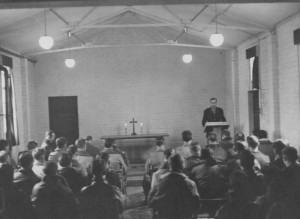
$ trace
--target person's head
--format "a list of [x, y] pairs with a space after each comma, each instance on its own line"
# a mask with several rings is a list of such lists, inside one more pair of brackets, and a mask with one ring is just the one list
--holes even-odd
[[283, 160], [286, 167], [288, 167], [292, 165], [293, 164], [295, 164], [298, 158], [297, 150], [294, 147], [290, 146], [291, 147], [287, 147], [282, 150]]
[[34, 161], [33, 157], [31, 153], [22, 153], [19, 158], [19, 162], [20, 166], [24, 169], [31, 169], [33, 165], [33, 161]]
[[235, 142], [233, 147], [235, 152], [238, 154], [239, 154], [243, 151], [246, 150], [247, 146], [245, 143], [246, 142]]
[[0, 140], [0, 151], [7, 151], [8, 153], [9, 149], [9, 145], [7, 140], [1, 139]]
[[76, 154], [77, 150], [77, 147], [74, 145], [70, 145], [66, 148], [68, 149], [66, 150], [68, 154], [72, 157]]
[[184, 142], [188, 142], [192, 140], [192, 132], [188, 130], [186, 130], [182, 132], [182, 139]]
[[159, 137], [157, 138], [156, 139], [156, 146], [160, 147], [164, 146], [164, 138], [163, 137]]
[[239, 170], [235, 170], [237, 171], [232, 172], [229, 178], [229, 192], [228, 190], [229, 199], [230, 201], [234, 201], [245, 200], [247, 197], [247, 187], [248, 181], [247, 175], [243, 172]]
[[230, 138], [231, 140], [230, 131], [226, 129], [223, 129], [221, 135], [221, 139], [229, 139]]
[[35, 141], [29, 141], [27, 145], [27, 149], [30, 151], [32, 151], [36, 148], [38, 147], [38, 143]]
[[278, 139], [276, 140], [275, 140], [273, 144], [273, 148], [275, 155], [277, 155], [281, 157], [282, 157], [282, 150], [287, 147], [289, 146], [289, 142], [285, 139]]
[[91, 143], [93, 139], [92, 136], [87, 136], [86, 138], [86, 142]]
[[211, 108], [216, 108], [217, 104], [217, 98], [214, 97], [210, 99]]
[[105, 148], [112, 148], [112, 147], [114, 143], [114, 139], [110, 138], [106, 139], [105, 140], [105, 145], [104, 143]]
[[35, 148], [37, 149], [33, 150], [32, 155], [34, 159], [35, 160], [40, 162], [43, 163], [45, 162], [45, 150], [41, 148]]
[[258, 149], [259, 144], [259, 140], [255, 135], [251, 135], [247, 137], [247, 142], [250, 150], [254, 150]]
[[279, 168], [271, 166], [272, 167], [268, 167], [262, 170], [263, 176], [264, 174], [264, 181], [267, 187], [267, 195], [269, 198], [269, 200], [276, 201], [280, 198], [282, 197], [283, 189], [283, 177], [282, 172]]
[[60, 137], [56, 139], [56, 142], [57, 148], [62, 149], [66, 148], [68, 143], [68, 142], [67, 138], [64, 137]]
[[235, 142], [240, 141], [245, 141], [245, 135], [241, 132], [237, 132], [235, 135], [235, 139], [234, 137]]
[[92, 173], [95, 177], [96, 181], [97, 180], [103, 179], [103, 175], [104, 176], [106, 172], [106, 168], [105, 161], [103, 160], [99, 160], [97, 159], [93, 161], [92, 169]]
[[80, 138], [76, 140], [75, 144], [77, 148], [78, 149], [85, 150], [86, 146], [86, 142], [85, 139], [81, 138]]
[[52, 142], [55, 140], [55, 133], [51, 130], [47, 131], [45, 133], [45, 139], [46, 139]]
[[8, 155], [7, 151], [3, 150], [1, 151], [0, 152], [0, 163], [6, 163], [8, 158]]
[[206, 160], [212, 159], [212, 150], [210, 148], [206, 147], [206, 148], [201, 149], [201, 159]]
[[200, 156], [201, 154], [201, 147], [199, 143], [197, 142], [192, 142], [190, 146], [190, 151], [193, 156]]
[[164, 159], [167, 161], [171, 156], [175, 154], [175, 152], [174, 148], [169, 148], [165, 150], [164, 153]]
[[248, 150], [245, 150], [241, 151], [241, 152], [239, 156], [240, 160], [240, 163], [243, 169], [247, 171], [247, 170], [250, 171], [248, 170], [253, 170], [253, 169], [255, 162], [254, 163], [255, 158], [253, 154]]
[[12, 166], [7, 164], [2, 164], [4, 165], [0, 165], [0, 187], [2, 187], [4, 189], [11, 186], [13, 184], [14, 174], [14, 170]]
[[169, 159], [169, 166], [171, 170], [171, 171], [176, 172], [182, 172], [184, 168], [184, 158], [179, 154], [176, 154], [172, 155]]
[[51, 161], [47, 161], [45, 164], [44, 168], [43, 169], [44, 174], [47, 176], [54, 176], [56, 175], [58, 170], [58, 166], [56, 162]]
[[208, 135], [207, 140], [208, 140], [208, 144], [212, 144], [217, 143], [217, 134], [212, 132], [211, 131]]
[[67, 153], [63, 153], [60, 158], [59, 161], [60, 166], [62, 167], [66, 167], [70, 166], [71, 162], [71, 158], [69, 154]]

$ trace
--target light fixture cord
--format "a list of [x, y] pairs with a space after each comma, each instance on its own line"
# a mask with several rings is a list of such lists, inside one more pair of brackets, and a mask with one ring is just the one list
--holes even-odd
[[186, 55], [187, 53], [187, 27], [185, 27], [184, 31], [185, 29], [185, 43]]
[[218, 26], [217, 17], [218, 19], [217, 10], [217, 6], [215, 3], [215, 14], [216, 18], [215, 16], [216, 29], [216, 33], [218, 33]]
[[45, 28], [45, 36], [47, 36], [47, 28], [46, 15], [46, 9], [44, 9], [44, 22], [45, 26], [44, 24]]
[[72, 33], [68, 32], [68, 57], [70, 58], [71, 57], [70, 54], [70, 38], [71, 34]]

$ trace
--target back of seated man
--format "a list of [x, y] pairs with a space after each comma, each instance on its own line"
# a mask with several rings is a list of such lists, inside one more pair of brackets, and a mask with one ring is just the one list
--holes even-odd
[[114, 139], [106, 139], [105, 142], [105, 147], [102, 152], [105, 152], [109, 154], [110, 155], [109, 158], [110, 164], [109, 164], [112, 169], [117, 170], [124, 169], [124, 170], [126, 173], [128, 168], [127, 165], [125, 163], [123, 158], [121, 154], [113, 149], [114, 141]]
[[76, 140], [75, 144], [77, 148], [77, 151], [74, 157], [74, 159], [76, 159], [82, 168], [83, 172], [83, 175], [86, 177], [90, 177], [92, 172], [92, 163], [94, 159], [93, 157], [86, 152], [86, 146], [85, 139], [81, 138], [80, 138]]
[[120, 192], [117, 188], [106, 183], [105, 178], [106, 169], [103, 160], [98, 160], [96, 159], [93, 163], [93, 178], [94, 180], [92, 184], [82, 189], [80, 195], [80, 200], [82, 212], [82, 218], [88, 218], [95, 219], [99, 218], [110, 219], [119, 219], [124, 207], [124, 199]]
[[111, 169], [110, 170], [109, 163], [109, 154], [105, 152], [102, 152], [100, 155], [100, 160], [102, 160], [105, 167], [106, 172], [105, 173], [105, 177], [109, 185], [115, 186], [121, 189], [121, 180], [125, 180], [124, 178], [122, 179], [120, 175], [121, 175]]
[[283, 170], [285, 167], [285, 163], [284, 165], [283, 159], [282, 150], [287, 147], [289, 146], [289, 142], [285, 139], [276, 139], [273, 144], [273, 148], [275, 156], [275, 158], [271, 165], [272, 166], [279, 168], [281, 170]]
[[44, 177], [43, 168], [44, 170], [44, 165], [46, 161], [45, 160], [45, 153], [44, 149], [40, 148], [36, 148], [33, 152], [32, 155], [34, 159], [34, 161], [32, 169], [35, 174], [41, 179]]
[[21, 168], [16, 172], [14, 174], [14, 183], [19, 189], [23, 190], [28, 197], [30, 197], [33, 186], [41, 180], [35, 175], [35, 174], [32, 170], [32, 168], [34, 160], [31, 153], [25, 153], [20, 156], [20, 160], [19, 160]]
[[46, 131], [44, 140], [43, 141], [40, 147], [44, 149], [45, 151], [45, 158], [47, 162], [48, 160], [49, 154], [55, 150], [56, 146], [55, 140], [56, 136], [54, 132], [51, 130], [47, 131]]
[[155, 171], [157, 171], [164, 161], [164, 151], [165, 149], [164, 140], [162, 137], [156, 139], [156, 151], [150, 153], [149, 156], [146, 161], [145, 168], [145, 173], [142, 185], [144, 192], [146, 200], [151, 187], [152, 175]]
[[190, 151], [190, 145], [192, 142], [192, 132], [188, 130], [186, 130], [182, 132], [182, 136], [183, 144], [182, 146], [176, 148], [176, 153], [181, 155], [185, 160], [188, 156], [189, 157], [192, 155]]
[[163, 178], [158, 185], [151, 189], [148, 199], [149, 206], [155, 210], [158, 214], [158, 218], [171, 219], [191, 219], [197, 210], [199, 205], [199, 195], [195, 183], [189, 179], [183, 172], [184, 164], [184, 158], [179, 154], [175, 154], [169, 158], [170, 172], [165, 174]]
[[86, 139], [86, 151], [94, 158], [96, 158], [97, 154], [98, 156], [100, 152], [98, 148], [92, 144], [93, 139], [92, 136], [87, 136]]
[[38, 147], [38, 143], [35, 141], [29, 141], [27, 145], [27, 149], [26, 147], [27, 150], [19, 152], [18, 157], [18, 165], [19, 163], [19, 158], [21, 154], [26, 153], [31, 153]]
[[49, 156], [48, 160], [51, 161], [58, 163], [59, 160], [62, 154], [66, 152], [66, 148], [68, 143], [68, 141], [65, 137], [61, 137], [56, 139], [56, 144], [57, 146], [55, 150], [49, 154]]
[[230, 135], [230, 133], [227, 129], [223, 129], [221, 134], [221, 138], [220, 145], [225, 151], [227, 151], [233, 147], [233, 143], [232, 139]]
[[269, 166], [270, 162], [270, 157], [264, 154], [258, 150], [259, 142], [259, 140], [256, 136], [252, 135], [251, 135], [247, 137], [247, 141], [249, 149], [254, 156], [255, 158], [259, 163], [262, 169], [263, 169], [268, 166]]
[[169, 172], [169, 164], [168, 160], [171, 156], [175, 154], [175, 150], [173, 148], [169, 148], [164, 151], [164, 161], [163, 163], [157, 171], [153, 173], [152, 177], [151, 188], [154, 188], [160, 181], [165, 173]]
[[227, 153], [220, 145], [217, 140], [217, 135], [214, 133], [209, 133], [208, 138], [208, 145], [206, 147], [211, 149], [212, 151], [212, 155], [217, 162], [220, 163], [225, 164], [225, 163], [227, 160]]
[[192, 155], [193, 156], [189, 156], [191, 157], [186, 158], [185, 165], [185, 171], [188, 176], [189, 174], [189, 173], [193, 168], [194, 167], [204, 162], [202, 158], [201, 160], [201, 147], [199, 143], [197, 142], [192, 142], [190, 146], [190, 151]]
[[225, 179], [226, 174], [224, 166], [219, 165], [216, 160], [212, 157], [212, 151], [208, 148], [206, 148], [201, 150], [201, 159], [203, 160], [202, 164], [195, 166], [190, 173], [189, 178], [193, 180], [196, 183], [198, 191], [202, 199], [203, 198], [214, 198], [221, 197], [225, 196], [225, 192], [227, 188], [226, 185], [226, 177]]

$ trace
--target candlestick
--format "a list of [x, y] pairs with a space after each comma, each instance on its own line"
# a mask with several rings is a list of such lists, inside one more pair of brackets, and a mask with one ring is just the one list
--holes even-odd
[[127, 135], [127, 123], [125, 123], [125, 135]]
[[141, 135], [143, 132], [143, 123], [142, 122], [140, 123], [141, 127]]

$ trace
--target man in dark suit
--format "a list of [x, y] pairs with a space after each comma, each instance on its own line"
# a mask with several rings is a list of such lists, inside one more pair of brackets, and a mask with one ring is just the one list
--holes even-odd
[[[224, 115], [223, 109], [216, 106], [217, 104], [217, 100], [216, 98], [212, 98], [210, 99], [211, 107], [208, 108], [204, 110], [202, 122], [203, 127], [204, 127], [206, 122], [225, 122], [226, 120], [225, 116]], [[212, 128], [208, 128], [206, 129], [207, 137], [209, 133], [213, 131]]]

